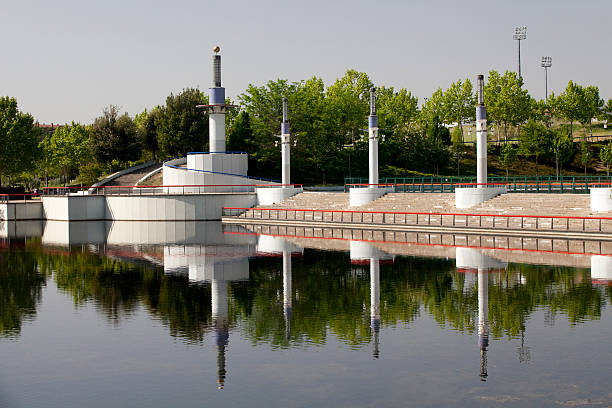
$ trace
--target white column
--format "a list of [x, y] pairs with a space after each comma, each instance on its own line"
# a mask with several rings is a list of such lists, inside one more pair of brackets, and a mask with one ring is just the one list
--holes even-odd
[[378, 167], [378, 133], [379, 129], [376, 127], [374, 128], [370, 127], [369, 130], [369, 180], [370, 188], [376, 188], [379, 186], [372, 186], [372, 184], [379, 184]]
[[292, 283], [291, 281], [292, 277], [291, 251], [283, 251], [283, 303], [285, 311], [292, 308]]
[[[219, 152], [226, 152], [225, 122], [225, 113], [220, 111], [221, 108], [215, 108], [217, 107], [211, 109], [209, 116], [209, 151], [214, 153]], [[212, 113], [214, 109], [216, 112]]]
[[281, 143], [282, 165], [282, 180], [283, 188], [287, 188], [290, 183], [291, 183], [290, 178], [290, 134], [281, 134]]
[[477, 178], [478, 188], [486, 187], [481, 184], [487, 183], [487, 123], [486, 119], [477, 120], [476, 124], [477, 144]]

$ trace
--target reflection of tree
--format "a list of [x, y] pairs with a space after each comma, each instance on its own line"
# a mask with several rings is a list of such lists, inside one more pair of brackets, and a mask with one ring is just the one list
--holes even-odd
[[0, 337], [19, 335], [23, 321], [33, 319], [36, 313], [36, 308], [41, 299], [42, 288], [46, 283], [46, 276], [38, 272], [35, 255], [30, 252], [12, 250], [0, 255]]
[[[190, 341], [200, 341], [212, 328], [211, 291], [208, 285], [190, 285], [186, 277], [164, 275], [161, 269], [127, 263], [119, 260], [77, 250], [60, 252], [28, 248], [28, 250], [5, 253], [0, 256], [0, 335], [19, 333], [23, 320], [33, 317], [46, 276], [53, 272], [59, 288], [72, 296], [77, 306], [91, 301], [106, 318], [116, 323], [142, 307], [168, 327], [172, 336], [182, 337]], [[229, 283], [229, 327], [239, 324], [246, 336], [254, 342], [264, 341], [278, 347], [287, 347], [291, 344], [323, 344], [330, 333], [353, 347], [371, 343], [369, 268], [365, 266], [351, 266], [348, 254], [310, 250], [306, 250], [303, 257], [292, 258], [292, 295], [291, 332], [287, 338], [283, 304], [283, 287], [280, 258], [259, 258], [250, 260], [250, 279], [246, 282]], [[536, 309], [543, 309], [553, 322], [555, 314], [565, 314], [573, 325], [588, 319], [598, 319], [604, 306], [612, 296], [612, 287], [592, 285], [587, 271], [568, 268], [510, 264], [507, 270], [493, 271], [489, 281], [488, 300], [490, 331], [492, 338], [504, 336], [518, 338], [525, 330], [526, 322]], [[397, 257], [393, 263], [380, 266], [380, 321], [382, 327], [412, 322], [422, 310], [428, 313], [441, 325], [448, 325], [459, 331], [474, 332], [478, 311], [477, 285], [468, 285], [465, 274], [456, 271], [454, 260]]]
[[136, 265], [97, 255], [81, 252], [73, 252], [68, 256], [44, 256], [41, 261], [50, 270], [54, 271], [57, 284], [60, 289], [72, 295], [76, 306], [90, 301], [95, 303], [99, 310], [111, 321], [118, 323], [122, 317], [130, 316], [141, 303], [154, 315], [170, 328], [171, 335], [185, 338], [191, 341], [201, 341], [206, 327], [210, 324], [211, 309], [209, 288], [196, 285], [189, 285], [187, 277], [167, 276], [159, 269]]

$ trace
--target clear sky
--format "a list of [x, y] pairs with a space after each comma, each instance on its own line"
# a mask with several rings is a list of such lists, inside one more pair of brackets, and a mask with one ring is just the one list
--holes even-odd
[[512, 38], [514, 26], [527, 26], [527, 39], [522, 42], [522, 70], [527, 89], [537, 99], [544, 98], [544, 69], [539, 66], [542, 55], [551, 55], [553, 65], [549, 72], [549, 91], [561, 92], [570, 79], [584, 85], [598, 85], [603, 99], [612, 98], [612, 58], [609, 37], [612, 0], [423, 1], [419, 0], [339, 1], [248, 1], [88, 0], [18, 1], [0, 0], [0, 47], [3, 57], [0, 67], [0, 94], [17, 98], [20, 108], [44, 123], [91, 122], [107, 105], [114, 104], [131, 115], [165, 102], [165, 97], [186, 87], [209, 88], [211, 81], [211, 56], [214, 45], [221, 45], [223, 60], [223, 83], [230, 98], [235, 99], [249, 84], [262, 85], [268, 80], [281, 78], [296, 81], [319, 75], [328, 85], [350, 68], [367, 72], [375, 84], [408, 89], [422, 101], [438, 87], [446, 88], [451, 82], [495, 69], [499, 71], [517, 70], [517, 43]]

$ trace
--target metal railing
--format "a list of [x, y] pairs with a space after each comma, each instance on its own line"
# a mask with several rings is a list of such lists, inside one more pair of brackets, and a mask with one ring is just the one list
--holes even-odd
[[286, 185], [282, 184], [207, 184], [203, 185], [183, 185], [119, 186], [79, 187], [46, 187], [42, 189], [42, 194], [46, 196], [69, 195], [77, 196], [82, 195], [128, 195], [132, 196], [155, 195], [177, 195], [198, 194], [221, 193], [252, 193], [257, 188], [302, 187], [302, 184], [290, 184]]
[[34, 198], [41, 196], [37, 193], [24, 193], [16, 194], [10, 193], [12, 194], [0, 194], [0, 202], [10, 202], [8, 201], [15, 202], [15, 201], [24, 202], [30, 201]]
[[415, 226], [448, 227], [466, 229], [528, 230], [544, 232], [603, 233], [612, 233], [612, 217], [586, 217], [542, 215], [472, 214], [467, 213], [415, 212], [398, 212], [300, 209], [223, 207], [222, 212], [223, 217], [232, 217], [240, 219], [250, 219], [328, 223], [361, 224], [384, 226]]
[[[602, 176], [562, 176], [558, 177], [552, 176], [543, 176], [539, 177], [525, 176], [501, 177], [494, 176], [488, 178], [487, 184], [505, 185], [510, 193], [565, 193], [584, 194], [589, 193], [591, 187], [612, 183], [612, 177]], [[476, 183], [476, 177], [439, 177], [427, 176], [425, 177], [387, 177], [380, 180], [381, 185], [393, 186], [395, 192], [418, 193], [428, 193], [432, 192], [443, 193], [453, 193], [456, 187]], [[347, 192], [349, 187], [367, 184], [367, 178], [345, 178], [344, 185]]]

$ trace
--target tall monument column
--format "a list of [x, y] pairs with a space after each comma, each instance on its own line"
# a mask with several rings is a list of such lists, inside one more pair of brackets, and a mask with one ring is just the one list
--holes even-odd
[[487, 126], [486, 109], [484, 103], [484, 76], [481, 74], [477, 76], [477, 87], [478, 103], [476, 109], [476, 119], [477, 151], [477, 178], [478, 188], [483, 188], [487, 182]]
[[221, 85], [221, 56], [217, 53], [221, 50], [217, 45], [214, 49], [213, 62], [213, 86], [209, 90], [209, 104], [208, 108], [209, 114], [209, 151], [212, 153], [222, 153], [226, 151], [225, 120], [225, 116], [227, 107], [225, 101], [225, 89]]
[[369, 132], [369, 180], [370, 188], [378, 188], [377, 184], [379, 183], [378, 168], [378, 134], [379, 130], [378, 125], [378, 119], [376, 114], [375, 99], [376, 99], [374, 86], [370, 90], [370, 114], [368, 118]]

